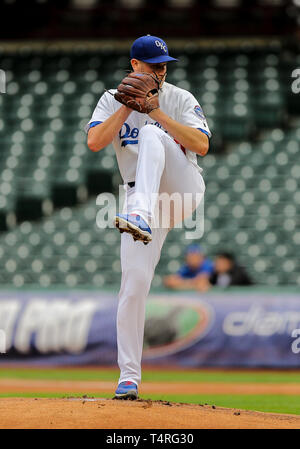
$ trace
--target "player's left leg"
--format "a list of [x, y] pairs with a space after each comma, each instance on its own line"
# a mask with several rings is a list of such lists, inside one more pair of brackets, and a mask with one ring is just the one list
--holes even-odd
[[[140, 132], [139, 150], [135, 184], [135, 203], [131, 205], [131, 210], [142, 217], [148, 224], [158, 226], [155, 222], [157, 202], [156, 199], [158, 194], [163, 194], [172, 195], [175, 200], [177, 194], [178, 202], [182, 204], [182, 213], [176, 212], [175, 223], [183, 219], [188, 217], [199, 205], [203, 197], [205, 189], [205, 185], [202, 176], [196, 167], [189, 161], [184, 153], [172, 137], [154, 125], [145, 125]], [[168, 216], [168, 211], [163, 215]]]

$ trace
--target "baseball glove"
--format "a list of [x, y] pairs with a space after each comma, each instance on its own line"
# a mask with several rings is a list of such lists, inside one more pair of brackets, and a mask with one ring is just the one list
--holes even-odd
[[115, 99], [126, 106], [138, 112], [148, 114], [155, 109], [159, 108], [159, 101], [158, 94], [160, 86], [160, 80], [154, 74], [143, 72], [131, 72], [126, 76], [118, 86], [117, 91], [114, 95]]

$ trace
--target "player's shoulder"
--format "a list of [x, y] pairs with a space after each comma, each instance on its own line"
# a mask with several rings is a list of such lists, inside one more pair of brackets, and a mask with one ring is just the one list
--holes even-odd
[[117, 91], [117, 89], [109, 89], [107, 92], [107, 90], [103, 92], [98, 101], [98, 107], [106, 107], [113, 108], [120, 103], [117, 102], [117, 100], [115, 100], [114, 95]]
[[167, 95], [173, 94], [183, 99], [192, 98], [193, 96], [193, 94], [187, 90], [167, 82], [165, 82], [162, 89]]
[[107, 89], [109, 90], [105, 90], [102, 95], [101, 95], [99, 100], [103, 99], [110, 100], [110, 101], [115, 100], [114, 97], [114, 95], [117, 91], [117, 89]]

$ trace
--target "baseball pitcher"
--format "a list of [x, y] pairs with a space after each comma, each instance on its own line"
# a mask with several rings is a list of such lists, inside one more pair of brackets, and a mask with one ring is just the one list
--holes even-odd
[[[201, 107], [193, 95], [189, 92], [165, 81], [167, 72], [167, 62], [178, 61], [169, 55], [166, 43], [159, 37], [149, 35], [138, 38], [133, 44], [130, 53], [132, 72], [125, 76], [118, 88], [104, 93], [101, 97], [86, 128], [88, 135], [88, 147], [95, 152], [100, 150], [112, 142], [115, 149], [119, 168], [124, 182], [125, 194], [124, 208], [121, 214], [116, 215], [115, 224], [121, 233], [121, 261], [122, 275], [117, 316], [117, 332], [118, 360], [120, 375], [115, 397], [122, 399], [136, 399], [138, 395], [138, 386], [141, 381], [141, 363], [143, 344], [145, 317], [145, 303], [166, 236], [175, 223], [191, 215], [200, 203], [205, 191], [205, 185], [201, 174], [202, 170], [197, 164], [197, 154], [204, 157], [208, 151], [211, 134]], [[176, 194], [178, 199], [189, 193], [192, 200], [187, 205], [182, 201], [180, 209], [173, 207], [164, 208], [158, 200], [160, 194], [169, 195]], [[163, 217], [165, 225], [161, 225], [161, 213]]]

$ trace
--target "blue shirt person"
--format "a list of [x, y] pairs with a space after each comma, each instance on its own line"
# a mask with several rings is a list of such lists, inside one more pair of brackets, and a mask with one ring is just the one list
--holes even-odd
[[170, 275], [165, 277], [164, 282], [165, 286], [169, 288], [176, 289], [197, 289], [199, 282], [204, 280], [208, 280], [212, 274], [214, 270], [214, 264], [210, 259], [206, 257], [203, 248], [197, 244], [193, 244], [188, 246], [185, 252], [185, 262], [176, 274]]

